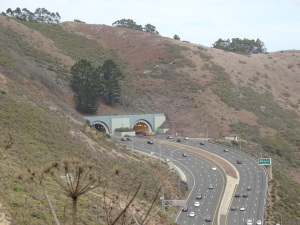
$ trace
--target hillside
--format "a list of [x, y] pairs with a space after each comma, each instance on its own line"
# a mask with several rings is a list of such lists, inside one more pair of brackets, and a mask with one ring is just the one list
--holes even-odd
[[[78, 224], [103, 224], [108, 215], [111, 220], [115, 218], [122, 208], [123, 204], [133, 195], [139, 183], [142, 183], [140, 191], [128, 213], [134, 213], [137, 220], [141, 220], [160, 187], [164, 184], [165, 196], [169, 198], [184, 194], [177, 191], [178, 175], [170, 172], [166, 164], [162, 164], [146, 156], [131, 152], [113, 142], [105, 135], [97, 132], [86, 125], [82, 117], [73, 108], [72, 93], [69, 87], [67, 70], [71, 64], [72, 60], [58, 51], [52, 55], [34, 48], [35, 44], [26, 41], [25, 34], [21, 32], [27, 28], [13, 20], [7, 20], [1, 15], [0, 20], [0, 142], [0, 171], [1, 176], [0, 189], [0, 224], [25, 224], [55, 224], [52, 216], [43, 190], [44, 186], [40, 185], [41, 173], [51, 163], [59, 163], [66, 159], [68, 160], [78, 158], [83, 162], [93, 163], [95, 169], [100, 175], [100, 181], [111, 176], [110, 181], [104, 183], [79, 199], [78, 214]], [[51, 202], [59, 220], [65, 224], [71, 224], [72, 201], [65, 196], [59, 186], [52, 180], [47, 178], [45, 185]], [[160, 207], [161, 201], [157, 201], [150, 214], [152, 217], [151, 224], [175, 224], [174, 220], [167, 214], [161, 210], [154, 214]], [[41, 38], [54, 48], [52, 41], [37, 33], [32, 32], [35, 38]], [[104, 204], [104, 197], [112, 202], [113, 209]], [[11, 147], [4, 151], [11, 137], [13, 142]], [[18, 33], [14, 26], [21, 28]], [[128, 214], [126, 218], [133, 219]], [[61, 62], [56, 61], [60, 56]], [[141, 205], [142, 200], [147, 204]]]
[[[70, 68], [77, 60], [88, 59], [95, 65], [99, 65], [107, 59], [114, 59], [122, 69], [126, 77], [122, 85], [122, 102], [117, 105], [105, 105], [101, 99], [97, 115], [136, 113], [165, 113], [167, 117], [166, 127], [172, 127], [170, 121], [174, 121], [175, 129], [182, 129], [186, 135], [194, 137], [205, 137], [207, 133], [210, 138], [221, 140], [223, 136], [233, 132], [241, 134], [243, 150], [258, 157], [262, 148], [264, 157], [273, 157], [276, 181], [270, 190], [275, 195], [270, 198], [269, 210], [284, 213], [284, 208], [289, 208], [287, 224], [292, 224], [293, 220], [300, 216], [294, 203], [299, 190], [287, 197], [284, 192], [290, 187], [300, 185], [300, 120], [300, 88], [300, 51], [285, 51], [247, 56], [223, 51], [191, 43], [183, 42], [139, 31], [102, 25], [94, 25], [76, 22], [67, 22], [56, 25], [25, 23], [0, 15], [0, 67], [1, 133], [11, 133], [15, 140], [13, 151], [7, 153], [9, 160], [1, 170], [6, 172], [13, 169], [13, 174], [29, 166], [36, 167], [46, 162], [48, 157], [53, 161], [72, 155], [77, 156], [84, 154], [86, 159], [90, 159], [91, 153], [107, 151], [112, 147], [119, 157], [125, 157], [131, 164], [132, 156], [123, 153], [107, 139], [101, 136], [100, 140], [93, 137], [93, 131], [89, 131], [82, 118], [74, 109], [73, 93], [70, 87]], [[20, 210], [20, 199], [7, 198], [8, 193], [4, 193], [1, 198], [5, 200], [9, 213], [13, 212], [12, 205], [17, 204]], [[12, 178], [12, 183], [7, 186], [13, 190], [17, 181]], [[37, 149], [42, 150], [37, 153], [31, 152]], [[17, 155], [21, 155], [20, 160], [16, 160]], [[158, 176], [150, 179], [160, 179]], [[113, 159], [114, 164], [119, 160]], [[151, 171], [148, 164], [147, 171]]]

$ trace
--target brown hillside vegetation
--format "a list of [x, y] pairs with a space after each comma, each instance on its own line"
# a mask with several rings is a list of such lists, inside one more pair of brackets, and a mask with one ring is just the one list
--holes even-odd
[[[283, 208], [291, 208], [293, 212], [288, 212], [289, 224], [293, 224], [292, 219], [298, 217], [297, 208], [291, 201], [296, 201], [295, 193], [287, 195], [289, 186], [299, 186], [300, 178], [300, 50], [274, 52], [265, 54], [243, 55], [207, 47], [197, 44], [180, 41], [136, 30], [102, 25], [73, 22], [65, 22], [57, 25], [30, 23], [23, 22], [0, 15], [0, 102], [6, 94], [16, 102], [20, 101], [20, 107], [24, 105], [37, 108], [40, 113], [34, 114], [39, 120], [33, 123], [41, 124], [45, 121], [38, 116], [48, 114], [60, 120], [62, 134], [59, 138], [71, 138], [65, 143], [74, 142], [74, 146], [83, 146], [90, 152], [113, 152], [110, 157], [125, 158], [119, 149], [113, 149], [112, 145], [101, 140], [101, 147], [96, 137], [86, 134], [94, 131], [87, 131], [81, 114], [76, 112], [73, 98], [74, 94], [70, 87], [70, 68], [78, 60], [87, 59], [97, 66], [102, 64], [107, 59], [111, 58], [117, 62], [125, 76], [122, 86], [121, 103], [107, 106], [102, 99], [97, 99], [100, 105], [96, 115], [152, 113], [165, 113], [167, 117], [164, 127], [172, 128], [172, 120], [176, 129], [182, 129], [184, 135], [199, 138], [207, 137], [228, 145], [241, 145], [244, 151], [258, 158], [261, 152], [263, 157], [272, 157], [275, 176], [278, 180], [271, 187], [279, 190], [269, 190], [272, 195], [269, 200], [274, 205], [272, 209], [284, 213]], [[35, 119], [30, 108], [12, 121], [5, 121], [5, 131], [9, 130], [6, 124], [13, 124], [17, 135], [27, 134], [27, 129], [35, 130], [34, 125], [19, 126], [15, 124], [23, 124], [22, 118]], [[224, 142], [223, 136], [234, 132], [240, 132], [242, 139], [241, 143]], [[17, 150], [31, 147], [48, 149], [43, 142], [35, 145], [28, 141], [27, 145], [19, 141]], [[13, 113], [17, 112], [7, 101], [5, 111]], [[144, 160], [139, 156], [125, 155], [127, 159]], [[158, 170], [153, 170], [157, 177], [165, 175]], [[2, 118], [7, 115], [0, 112]], [[300, 192], [296, 187], [294, 192]], [[55, 154], [55, 161], [59, 154]]]
[[[212, 57], [211, 61], [224, 68], [229, 75], [232, 82], [238, 86], [250, 86], [253, 90], [258, 92], [271, 91], [275, 99], [283, 108], [295, 111], [300, 116], [300, 110], [292, 106], [299, 105], [300, 95], [300, 51], [285, 51], [247, 56], [226, 52], [220, 50], [174, 40], [142, 32], [129, 29], [125, 29], [103, 25], [90, 25], [79, 23], [68, 22], [61, 25], [66, 29], [70, 30], [95, 40], [107, 47], [115, 50], [122, 58], [133, 66], [135, 71], [145, 75], [135, 80], [136, 86], [141, 86], [142, 91], [148, 92], [152, 92], [158, 89], [163, 89], [163, 92], [168, 92], [168, 81], [154, 78], [150, 75], [154, 67], [163, 67], [158, 61], [162, 58], [168, 60], [168, 53], [165, 46], [167, 44], [183, 45], [185, 49], [182, 53], [183, 57], [190, 59], [195, 66], [192, 68], [176, 68], [176, 72], [183, 75], [176, 80], [179, 84], [184, 81], [186, 75], [200, 85], [206, 85], [210, 80], [211, 74], [201, 70], [207, 60], [196, 53], [199, 47], [204, 50], [205, 54]], [[184, 103], [180, 104], [176, 99], [176, 95], [172, 98], [168, 100], [167, 108], [162, 96], [155, 96], [154, 104], [157, 110], [168, 114], [179, 122], [178, 126], [183, 126], [189, 132], [197, 132], [196, 129], [203, 134], [203, 129], [199, 128], [203, 122], [207, 120], [214, 124], [213, 128], [218, 128], [219, 132], [212, 129], [211, 134], [215, 137], [229, 133], [228, 124], [241, 120], [251, 125], [255, 125], [259, 126], [262, 134], [275, 135], [276, 131], [267, 127], [261, 126], [257, 122], [257, 118], [253, 113], [242, 110], [238, 111], [231, 109], [219, 100], [209, 88], [199, 94], [190, 96], [194, 99], [193, 104], [201, 105], [200, 110], [191, 109], [187, 109]], [[195, 128], [185, 120], [198, 119], [199, 122]], [[181, 95], [189, 95], [189, 93], [175, 93]], [[221, 121], [221, 117], [226, 119]]]

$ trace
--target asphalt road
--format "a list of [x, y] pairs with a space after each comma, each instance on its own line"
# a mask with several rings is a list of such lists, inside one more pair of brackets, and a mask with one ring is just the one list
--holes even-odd
[[[240, 181], [238, 187], [237, 185], [236, 193], [240, 193], [241, 197], [234, 197], [231, 205], [237, 206], [235, 211], [229, 211], [227, 218], [227, 225], [236, 224], [246, 224], [247, 219], [252, 219], [254, 225], [258, 219], [259, 220], [263, 221], [263, 216], [265, 208], [266, 195], [267, 183], [265, 170], [262, 166], [258, 165], [257, 159], [255, 159], [240, 151], [236, 149], [221, 146], [217, 144], [210, 143], [206, 143], [206, 145], [200, 145], [200, 140], [185, 140], [181, 143], [192, 146], [200, 148], [218, 155], [222, 157], [234, 165], [238, 171], [240, 175]], [[241, 160], [243, 164], [237, 164], [236, 160]], [[245, 211], [240, 211], [240, 207], [245, 207]], [[244, 192], [248, 194], [248, 197], [243, 197]], [[224, 152], [224, 148], [228, 148], [228, 152]], [[251, 186], [251, 190], [247, 190], [247, 186]]]
[[[226, 218], [225, 224], [229, 225], [242, 224], [246, 224], [246, 219], [253, 219], [254, 223], [257, 219], [263, 220], [266, 192], [266, 176], [264, 168], [258, 165], [256, 160], [241, 152], [231, 148], [227, 148], [228, 152], [223, 151], [225, 147], [216, 144], [208, 143], [205, 145], [199, 145], [200, 141], [195, 139], [185, 140], [179, 143], [174, 139], [169, 141], [178, 144], [177, 147], [162, 143], [157, 139], [162, 139], [166, 141], [164, 136], [147, 137], [153, 139], [154, 144], [147, 144], [147, 140], [143, 138], [133, 138], [132, 141], [121, 141], [128, 148], [147, 153], [159, 158], [163, 161], [167, 158], [185, 173], [190, 193], [186, 201], [188, 208], [188, 212], [179, 211], [176, 221], [180, 224], [192, 225], [213, 224], [217, 224], [217, 211], [225, 185], [224, 176], [218, 168], [215, 172], [211, 167], [216, 167], [212, 163], [199, 155], [184, 150], [184, 145], [192, 146], [198, 148], [214, 153], [224, 158], [230, 162], [236, 167], [240, 174], [240, 182], [235, 192], [242, 194], [240, 198], [233, 198], [231, 205], [235, 205], [237, 208], [235, 212], [230, 210]], [[205, 222], [204, 217], [210, 215], [212, 223]], [[201, 193], [203, 197], [200, 201], [196, 199], [197, 193]], [[195, 217], [188, 216], [191, 211], [195, 212]], [[194, 206], [195, 201], [199, 201], [201, 206]], [[237, 159], [242, 160], [242, 164], [236, 164]], [[188, 156], [182, 157], [182, 152], [186, 152]], [[209, 184], [213, 185], [214, 189], [208, 189]], [[243, 193], [248, 193], [248, 197], [242, 197]], [[240, 211], [241, 206], [245, 207], [245, 211]], [[249, 185], [252, 190], [245, 190]]]

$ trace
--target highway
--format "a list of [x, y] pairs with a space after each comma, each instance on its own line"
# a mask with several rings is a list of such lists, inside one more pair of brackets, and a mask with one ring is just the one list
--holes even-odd
[[[258, 165], [256, 160], [241, 152], [231, 148], [227, 148], [228, 152], [223, 151], [225, 147], [211, 143], [206, 143], [206, 145], [199, 145], [200, 141], [195, 139], [185, 140], [176, 143], [176, 139], [167, 140], [164, 136], [152, 136], [154, 144], [147, 144], [148, 139], [142, 138], [133, 138], [132, 141], [120, 141], [120, 138], [116, 139], [128, 148], [147, 153], [151, 155], [165, 160], [166, 157], [185, 173], [190, 193], [186, 200], [188, 207], [188, 212], [179, 211], [176, 221], [180, 224], [192, 225], [213, 224], [217, 224], [218, 208], [220, 204], [226, 183], [224, 172], [215, 165], [209, 160], [199, 154], [193, 152], [187, 151], [185, 146], [190, 146], [216, 154], [227, 160], [235, 166], [240, 175], [240, 182], [236, 189], [236, 193], [240, 193], [241, 197], [233, 197], [231, 205], [235, 205], [237, 209], [234, 211], [229, 210], [225, 220], [222, 224], [231, 225], [239, 225], [246, 224], [246, 219], [253, 219], [254, 222], [259, 219], [263, 221], [263, 217], [266, 193], [266, 176], [264, 168]], [[212, 222], [206, 222], [203, 218], [208, 215], [212, 218]], [[199, 192], [203, 195], [203, 199], [197, 200], [196, 197]], [[191, 211], [195, 212], [195, 217], [188, 216]], [[195, 201], [200, 201], [200, 206], [194, 206]], [[243, 164], [237, 164], [235, 160], [241, 160]], [[187, 153], [187, 157], [182, 157], [182, 152]], [[245, 207], [245, 211], [240, 211], [241, 206]], [[243, 197], [243, 193], [248, 193], [248, 197]], [[213, 189], [208, 188], [209, 184], [213, 185]], [[218, 170], [212, 170], [212, 167], [216, 167]], [[246, 190], [249, 185], [252, 190]], [[164, 142], [169, 141], [171, 145]]]
[[[267, 185], [266, 174], [264, 168], [258, 164], [257, 160], [251, 157], [244, 153], [232, 148], [224, 147], [213, 143], [209, 143], [205, 145], [201, 145], [201, 148], [208, 151], [223, 157], [235, 166], [239, 173], [240, 177], [240, 181], [235, 192], [240, 194], [240, 197], [234, 197], [231, 205], [237, 206], [235, 211], [230, 210], [227, 219], [227, 225], [236, 224], [246, 224], [247, 219], [251, 219], [256, 222], [258, 219], [263, 221], [264, 207], [265, 209], [266, 193]], [[188, 142], [184, 142], [185, 144], [197, 147], [200, 147], [198, 140], [192, 140]], [[241, 206], [245, 207], [245, 211], [240, 211]], [[237, 160], [241, 160], [243, 164], [237, 164]], [[248, 197], [243, 197], [244, 192], [248, 194]], [[224, 148], [228, 148], [228, 152], [224, 152]], [[251, 190], [247, 190], [247, 186], [251, 186]]]

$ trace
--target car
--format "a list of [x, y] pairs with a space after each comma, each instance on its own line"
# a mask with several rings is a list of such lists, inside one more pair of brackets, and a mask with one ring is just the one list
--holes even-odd
[[244, 197], [248, 197], [248, 193], [244, 193], [243, 196]]
[[211, 218], [210, 215], [206, 215], [204, 219], [205, 219], [206, 222], [211, 222]]
[[241, 206], [240, 209], [240, 211], [245, 211], [245, 207], [243, 206]]
[[198, 143], [201, 145], [205, 145], [205, 143], [203, 142]]
[[199, 207], [200, 206], [200, 202], [196, 201], [194, 204], [195, 207]]
[[189, 217], [194, 217], [195, 216], [195, 212], [190, 212], [189, 215]]
[[184, 140], [189, 140], [189, 137], [185, 137]]
[[262, 224], [261, 220], [257, 220], [256, 225], [262, 225]]
[[126, 141], [128, 139], [124, 138], [121, 138], [121, 141]]
[[239, 193], [235, 193], [235, 197], [240, 197], [240, 194]]
[[202, 199], [202, 194], [200, 192], [198, 195], [197, 193], [196, 199]]
[[142, 135], [147, 136], [148, 136], [148, 133], [145, 133]]
[[146, 142], [149, 144], [153, 144], [153, 141], [149, 140]]
[[148, 133], [148, 135], [152, 136], [156, 134], [154, 133]]
[[223, 152], [228, 152], [228, 149], [224, 149]]
[[248, 185], [247, 190], [251, 190], [252, 189], [250, 185], [249, 187]]
[[216, 167], [212, 167], [212, 170], [215, 171], [218, 169]]
[[242, 164], [242, 161], [240, 160], [235, 161], [238, 163], [236, 164]]
[[188, 211], [188, 206], [186, 205], [184, 205], [182, 209], [182, 211]]
[[169, 158], [165, 158], [165, 161], [168, 162], [171, 160]]
[[235, 211], [236, 210], [236, 206], [234, 205], [231, 206], [231, 211]]
[[211, 184], [209, 184], [209, 189], [213, 189], [213, 185]]
[[182, 142], [182, 140], [181, 139], [177, 139], [177, 142]]
[[172, 136], [169, 135], [165, 138], [168, 139], [172, 139]]
[[246, 224], [249, 225], [253, 225], [252, 219], [247, 219]]
[[186, 153], [182, 153], [183, 158], [184, 157], [187, 157], [187, 154]]
[[127, 137], [127, 141], [131, 141], [131, 138]]

